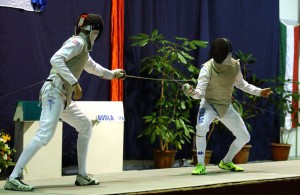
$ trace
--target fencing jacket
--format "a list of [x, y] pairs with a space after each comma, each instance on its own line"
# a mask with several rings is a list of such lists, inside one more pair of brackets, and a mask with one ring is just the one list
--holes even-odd
[[191, 97], [195, 99], [200, 99], [204, 98], [208, 103], [212, 105], [221, 118], [223, 117], [228, 109], [231, 102], [232, 94], [235, 86], [240, 89], [244, 91], [253, 95], [260, 96], [261, 89], [255, 86], [250, 84], [244, 80], [242, 74], [240, 70], [240, 65], [239, 60], [231, 59], [231, 63], [225, 64], [218, 64], [212, 59], [206, 62], [203, 66], [201, 70], [198, 78], [198, 82], [195, 90], [197, 93]]
[[105, 79], [110, 79], [109, 80], [113, 78], [113, 72], [103, 67], [99, 64], [94, 61], [90, 56], [88, 52], [87, 45], [87, 37], [84, 33], [80, 33], [78, 36], [74, 36], [68, 39], [63, 45], [52, 57], [50, 61], [51, 65], [53, 66], [51, 70], [49, 75], [48, 80], [60, 80], [61, 86], [59, 90], [62, 94], [66, 96], [66, 106], [70, 105], [73, 90], [72, 86], [77, 83], [80, 76], [83, 70], [87, 71], [87, 72], [101, 77]]

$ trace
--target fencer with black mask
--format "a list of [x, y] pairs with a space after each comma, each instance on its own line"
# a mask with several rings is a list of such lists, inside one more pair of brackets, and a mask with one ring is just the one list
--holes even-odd
[[203, 64], [198, 77], [197, 85], [195, 89], [187, 83], [182, 86], [182, 88], [186, 96], [189, 96], [195, 99], [201, 99], [200, 105], [197, 118], [196, 133], [196, 146], [198, 163], [194, 171], [192, 171], [192, 175], [201, 175], [206, 174], [206, 168], [204, 162], [206, 146], [206, 135], [213, 120], [217, 119], [223, 123], [233, 134], [235, 138], [225, 156], [218, 165], [222, 169], [233, 171], [243, 171], [243, 169], [232, 162], [233, 157], [241, 150], [244, 145], [250, 141], [250, 136], [240, 115], [236, 112], [231, 103], [233, 91], [235, 87], [247, 93], [257, 96], [267, 97], [273, 93], [270, 88], [261, 89], [251, 84], [244, 80], [241, 72], [239, 60], [232, 59], [232, 45], [229, 39], [225, 38], [217, 38], [212, 43], [210, 53], [212, 57], [210, 60]]
[[82, 89], [78, 81], [83, 70], [91, 74], [98, 76], [103, 79], [124, 79], [126, 75], [125, 71], [121, 69], [109, 70], [94, 61], [89, 54], [96, 40], [100, 37], [103, 30], [103, 21], [101, 15], [84, 13], [78, 17], [75, 28], [75, 34], [63, 43], [60, 49], [54, 54], [50, 60], [52, 68], [48, 77], [40, 91], [40, 101], [42, 109], [38, 128], [36, 134], [24, 149], [13, 171], [5, 183], [4, 189], [8, 190], [27, 191], [34, 190], [33, 186], [26, 184], [21, 181], [21, 177], [23, 169], [26, 165], [38, 151], [42, 147], [47, 145], [53, 136], [55, 132], [59, 119], [61, 119], [65, 122], [74, 127], [78, 133], [77, 146], [78, 170], [78, 175], [76, 176], [75, 185], [79, 186], [92, 185], [99, 185], [99, 181], [88, 174], [86, 168], [86, 161], [89, 142], [92, 134], [92, 122], [76, 104], [73, 100], [79, 100], [82, 96]]

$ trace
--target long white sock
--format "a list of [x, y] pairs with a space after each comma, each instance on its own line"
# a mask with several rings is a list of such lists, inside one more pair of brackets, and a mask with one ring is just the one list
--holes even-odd
[[43, 145], [42, 145], [35, 140], [33, 138], [32, 141], [28, 143], [24, 150], [23, 151], [16, 164], [13, 171], [9, 177], [9, 180], [15, 179], [17, 177], [21, 174], [23, 169], [32, 158]]
[[206, 136], [201, 136], [201, 137], [196, 135], [196, 144], [197, 154], [198, 164], [200, 164], [205, 165], [204, 161], [205, 157], [206, 143]]
[[83, 176], [87, 176], [86, 166], [86, 162], [87, 156], [88, 148], [90, 137], [83, 135], [79, 133], [78, 135], [77, 144], [77, 149], [78, 167], [78, 174]]
[[223, 160], [226, 163], [231, 162], [234, 157], [242, 148], [244, 144], [240, 144], [242, 143], [238, 140], [236, 138], [232, 143], [226, 155]]

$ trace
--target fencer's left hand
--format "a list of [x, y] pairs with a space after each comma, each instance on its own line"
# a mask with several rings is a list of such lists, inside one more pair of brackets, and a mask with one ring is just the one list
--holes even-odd
[[73, 99], [75, 100], [79, 100], [82, 96], [82, 89], [79, 83], [78, 82], [72, 86], [74, 94], [73, 95]]
[[260, 96], [268, 98], [269, 96], [269, 95], [273, 94], [273, 90], [272, 92], [271, 88], [265, 88], [261, 90]]
[[112, 70], [114, 75], [113, 74], [113, 78], [122, 79], [123, 81], [126, 77], [126, 72], [122, 69], [114, 69], [116, 70]]

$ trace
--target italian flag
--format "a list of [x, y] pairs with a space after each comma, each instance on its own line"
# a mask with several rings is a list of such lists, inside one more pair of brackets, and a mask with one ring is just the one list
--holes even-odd
[[[280, 25], [280, 77], [285, 80], [289, 79], [294, 83], [286, 83], [285, 90], [292, 92], [298, 92], [298, 84], [294, 82], [299, 82], [299, 36], [300, 30], [299, 26], [296, 22], [285, 20], [281, 20]], [[298, 116], [297, 112], [296, 112], [284, 117], [284, 128], [289, 129], [295, 128], [298, 121]], [[292, 101], [292, 105], [296, 111], [299, 108], [298, 101]]]

